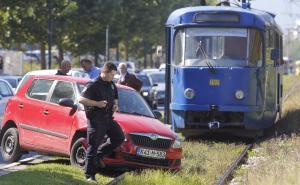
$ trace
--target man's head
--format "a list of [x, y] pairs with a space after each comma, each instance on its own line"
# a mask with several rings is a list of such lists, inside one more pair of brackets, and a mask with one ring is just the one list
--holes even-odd
[[84, 70], [85, 71], [87, 72], [90, 71], [93, 66], [92, 61], [88, 59], [82, 59], [80, 62], [81, 66]]
[[127, 73], [127, 68], [126, 63], [123, 62], [119, 64], [118, 67], [120, 74], [124, 75], [125, 74]]
[[71, 64], [70, 61], [66, 60], [63, 60], [61, 63], [61, 68], [62, 72], [66, 74], [67, 73], [69, 72], [71, 68]]
[[102, 71], [101, 69], [101, 74], [100, 74], [102, 79], [106, 81], [112, 81], [114, 77], [114, 76], [117, 72], [117, 67], [111, 62], [106, 62], [103, 66]]

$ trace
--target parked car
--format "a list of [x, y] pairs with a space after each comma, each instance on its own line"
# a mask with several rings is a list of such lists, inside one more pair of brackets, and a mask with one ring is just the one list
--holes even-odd
[[144, 74], [136, 74], [136, 77], [142, 81], [143, 83], [140, 93], [144, 99], [145, 99], [152, 109], [157, 109], [157, 92], [155, 88], [156, 85], [157, 87], [157, 84], [153, 84], [149, 78], [148, 75]]
[[14, 96], [14, 91], [10, 84], [6, 81], [2, 79], [0, 79], [0, 125], [1, 127], [2, 120], [4, 113], [5, 108], [7, 104], [7, 103], [12, 96]]
[[166, 67], [166, 65], [167, 64], [164, 63], [160, 64], [159, 69], [159, 71], [165, 71]]
[[6, 75], [2, 75], [4, 76], [0, 76], [0, 79], [2, 79], [6, 81], [10, 84], [14, 91], [17, 87], [17, 86], [21, 80], [22, 78], [22, 76], [16, 76]]
[[[48, 70], [41, 70], [31, 71], [25, 74], [19, 83], [15, 91], [19, 91], [18, 90], [29, 78], [30, 77], [34, 75], [54, 75], [58, 72], [56, 71], [58, 70], [52, 69]], [[89, 79], [89, 75], [84, 71], [80, 69], [78, 69], [74, 68], [76, 69], [71, 69], [67, 74], [67, 75], [75, 77], [85, 78]]]
[[[83, 166], [85, 161], [87, 144], [86, 136], [87, 126], [87, 121], [83, 105], [78, 103], [78, 98], [89, 80], [88, 79], [54, 75], [32, 75], [24, 83], [12, 98], [8, 102], [3, 122], [2, 130], [0, 135], [1, 147], [1, 153], [5, 161], [12, 162], [19, 160], [23, 151], [32, 151], [69, 156], [71, 164]], [[117, 85], [119, 98], [119, 112], [114, 113], [114, 119], [120, 126], [125, 134], [126, 138], [122, 145], [115, 150], [113, 154], [103, 159], [107, 166], [146, 167], [156, 167], [170, 169], [180, 169], [182, 152], [181, 143], [176, 134], [169, 128], [158, 120], [162, 115], [158, 112], [152, 112], [150, 108], [140, 94], [130, 88], [125, 86]]]
[[87, 73], [83, 70], [79, 68], [72, 68], [67, 74], [67, 75], [75, 77], [86, 78], [90, 78], [88, 74], [89, 73]]
[[146, 68], [148, 69], [144, 69], [139, 73], [144, 74], [146, 74], [154, 72], [159, 72], [159, 69], [155, 68]]
[[157, 99], [158, 105], [159, 107], [164, 106], [165, 100], [165, 72], [153, 72], [146, 74], [148, 75], [150, 79], [152, 84], [157, 84], [157, 86], [155, 88], [157, 92]]

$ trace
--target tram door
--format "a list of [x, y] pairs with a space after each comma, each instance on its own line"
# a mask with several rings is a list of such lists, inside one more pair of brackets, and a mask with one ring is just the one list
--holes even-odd
[[275, 38], [276, 33], [272, 30], [268, 30], [266, 34], [266, 63], [265, 67], [266, 71], [266, 87], [265, 85], [266, 94], [265, 98], [266, 102], [266, 111], [270, 111], [274, 113], [275, 114], [277, 110], [278, 98], [278, 83], [279, 85], [278, 79], [279, 81], [278, 76], [277, 61], [278, 57], [272, 58], [272, 52], [279, 49], [279, 43], [276, 43], [276, 36]]

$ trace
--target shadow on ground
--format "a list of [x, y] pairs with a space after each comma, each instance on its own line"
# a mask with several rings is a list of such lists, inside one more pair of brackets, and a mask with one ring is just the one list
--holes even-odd
[[200, 136], [195, 137], [191, 137], [185, 140], [186, 141], [191, 141], [204, 140], [210, 142], [216, 142], [237, 143], [250, 143], [255, 141], [260, 142], [274, 138], [283, 137], [285, 138], [293, 135], [297, 135], [300, 136], [300, 109], [290, 111], [285, 114], [279, 121], [270, 128], [264, 130], [263, 134], [261, 137], [251, 138], [247, 138], [238, 136], [234, 136], [230, 134], [222, 133], [224, 134], [208, 134]]
[[272, 128], [268, 129], [265, 131], [265, 135], [268, 137], [287, 137], [294, 135], [294, 134], [299, 135], [300, 135], [300, 109], [295, 109], [297, 110], [290, 111], [285, 114]]
[[[137, 169], [123, 167], [121, 168], [117, 167], [113, 167], [109, 166], [102, 169], [100, 167], [98, 170], [99, 174], [100, 174], [107, 177], [116, 177], [120, 175], [126, 171], [134, 171]], [[67, 158], [60, 158], [58, 159], [53, 159], [46, 161], [41, 162], [43, 163], [38, 163], [41, 164], [56, 164], [67, 165], [71, 165], [70, 162], [71, 161]], [[35, 164], [28, 164], [31, 165], [37, 165]], [[81, 168], [83, 171], [83, 168], [79, 167], [77, 168]]]

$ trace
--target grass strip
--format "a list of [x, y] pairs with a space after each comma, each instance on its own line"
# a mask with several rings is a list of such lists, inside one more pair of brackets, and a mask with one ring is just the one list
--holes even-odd
[[145, 170], [138, 174], [134, 173], [130, 173], [118, 184], [123, 185], [138, 185], [142, 184], [147, 185], [159, 185], [164, 184], [171, 185], [175, 185], [190, 184], [188, 185], [214, 184], [218, 179], [224, 172], [228, 166], [233, 160], [242, 150], [244, 146], [243, 144], [220, 143], [214, 142], [185, 142], [183, 150], [184, 154], [182, 161], [182, 170], [176, 173], [175, 172], [160, 170]]
[[[0, 184], [3, 185], [79, 185], [92, 184], [85, 180], [84, 172], [80, 168], [66, 164], [59, 164], [57, 161], [59, 160], [51, 160], [44, 163], [34, 165], [30, 166], [24, 170], [19, 171], [0, 177]], [[106, 184], [113, 179], [111, 178], [96, 174], [96, 178], [99, 184]]]

